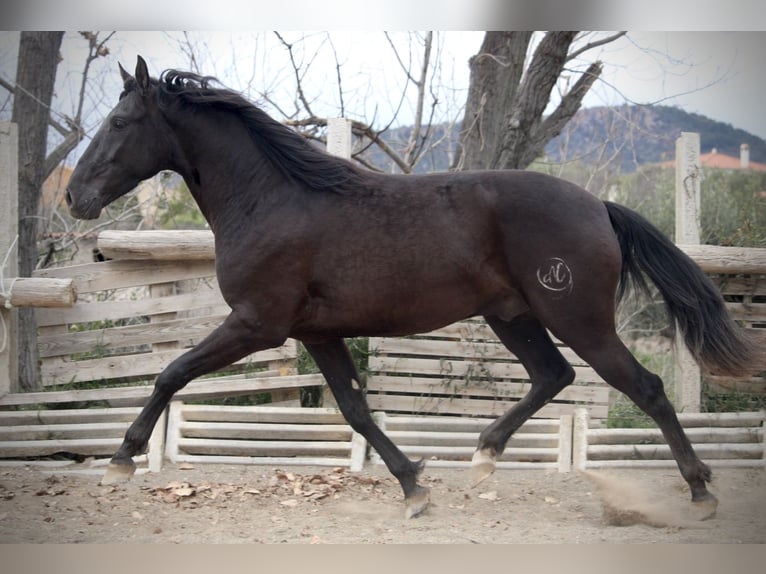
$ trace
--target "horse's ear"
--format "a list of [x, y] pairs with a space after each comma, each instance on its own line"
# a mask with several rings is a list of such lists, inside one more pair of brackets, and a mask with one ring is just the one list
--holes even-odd
[[150, 80], [148, 71], [146, 63], [142, 57], [139, 54], [137, 57], [137, 62], [135, 74], [135, 78], [138, 86], [139, 91], [144, 95], [147, 91], [150, 84]]
[[127, 84], [129, 81], [133, 79], [131, 75], [124, 69], [120, 63], [118, 63], [120, 73], [123, 80], [124, 84]]

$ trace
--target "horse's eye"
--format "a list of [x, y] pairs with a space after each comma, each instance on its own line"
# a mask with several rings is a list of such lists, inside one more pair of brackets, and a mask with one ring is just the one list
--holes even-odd
[[128, 125], [127, 121], [121, 118], [116, 117], [111, 120], [111, 124], [114, 129], [119, 130], [124, 128]]

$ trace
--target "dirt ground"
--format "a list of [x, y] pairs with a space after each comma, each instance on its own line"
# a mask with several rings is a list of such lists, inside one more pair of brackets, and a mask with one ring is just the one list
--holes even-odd
[[431, 507], [418, 518], [406, 519], [399, 485], [382, 466], [368, 465], [359, 473], [324, 467], [289, 467], [197, 465], [188, 469], [168, 464], [160, 473], [137, 475], [127, 485], [99, 486], [99, 476], [56, 474], [28, 468], [0, 468], [0, 543], [286, 543], [295, 544], [368, 543], [766, 543], [766, 472], [762, 469], [717, 469], [711, 489], [721, 501], [715, 518], [703, 521], [693, 519], [687, 486], [674, 470], [625, 470], [593, 471], [593, 476], [530, 470], [500, 470], [475, 489], [468, 486], [468, 470], [427, 468], [420, 481], [431, 488]]

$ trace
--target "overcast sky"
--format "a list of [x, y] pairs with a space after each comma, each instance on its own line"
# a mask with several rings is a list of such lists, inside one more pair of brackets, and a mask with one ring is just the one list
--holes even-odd
[[[586, 106], [619, 104], [626, 101], [638, 103], [663, 103], [706, 115], [766, 138], [766, 115], [763, 111], [764, 83], [762, 71], [766, 54], [766, 32], [630, 32], [628, 37], [583, 55], [583, 66], [596, 57], [606, 63], [602, 82], [595, 87], [586, 100]], [[254, 85], [235, 85], [231, 87], [256, 91], [275, 89], [273, 77], [279, 77], [287, 98], [291, 96], [292, 78], [285, 74], [286, 53], [271, 34], [262, 34], [255, 40], [253, 34], [219, 32], [204, 34], [209, 56], [205, 63], [211, 70], [204, 72], [221, 77], [229, 84], [259, 82]], [[390, 47], [382, 32], [338, 31], [329, 34], [343, 67], [345, 87], [353, 96], [369, 98], [380, 111], [397, 98], [400, 72]], [[455, 91], [456, 104], [462, 105], [469, 80], [468, 59], [479, 50], [484, 32], [442, 32], [441, 83], [450, 85]], [[167, 67], [182, 66], [188, 63], [165, 33], [126, 33], [116, 56], [125, 62], [132, 63], [140, 51], [157, 72]], [[321, 58], [311, 65], [321, 80], [315, 87], [316, 94], [332, 91], [335, 64], [331, 50], [324, 47]], [[320, 33], [283, 33], [290, 42], [304, 37], [307, 44], [319, 47], [328, 37]], [[373, 92], [353, 93], [358, 85], [370, 86]], [[190, 36], [198, 41], [202, 33], [194, 32]], [[256, 50], [260, 59], [250, 63]], [[401, 38], [403, 33], [393, 33], [394, 38]], [[354, 102], [346, 102], [347, 107], [354, 108]]]
[[[649, 103], [672, 105], [722, 121], [766, 139], [766, 114], [763, 110], [763, 61], [766, 56], [766, 32], [712, 32], [630, 32], [627, 37], [585, 54], [574, 66], [582, 68], [595, 58], [604, 61], [604, 74], [585, 100], [585, 106]], [[336, 78], [336, 57], [341, 66], [344, 104], [348, 116], [384, 125], [397, 108], [404, 85], [403, 73], [382, 31], [344, 31], [329, 32], [284, 32], [283, 37], [295, 45], [296, 56], [312, 63], [304, 82], [317, 115], [337, 115], [341, 103]], [[295, 81], [286, 51], [272, 32], [194, 32], [187, 35], [196, 51], [202, 73], [218, 76], [226, 86], [246, 93], [253, 101], [268, 92], [289, 114], [295, 94]], [[92, 125], [114, 104], [121, 84], [115, 67], [118, 60], [131, 71], [138, 53], [145, 57], [154, 75], [169, 67], [189, 68], [189, 59], [177, 42], [184, 39], [182, 33], [120, 31], [109, 43], [111, 53], [98, 77], [107, 94], [100, 103], [102, 111]], [[439, 34], [439, 67], [436, 80], [441, 109], [435, 120], [446, 121], [461, 116], [469, 78], [468, 59], [479, 50], [484, 32], [447, 31]], [[64, 101], [73, 94], [85, 44], [76, 32], [65, 35], [57, 92], [64, 114], [72, 107]], [[5, 80], [13, 81], [18, 34], [0, 31], [0, 72]], [[402, 58], [408, 58], [409, 37], [405, 32], [394, 32], [391, 37], [396, 41]], [[399, 124], [411, 123], [413, 99], [400, 110]], [[417, 36], [412, 38], [413, 59], [419, 59]]]

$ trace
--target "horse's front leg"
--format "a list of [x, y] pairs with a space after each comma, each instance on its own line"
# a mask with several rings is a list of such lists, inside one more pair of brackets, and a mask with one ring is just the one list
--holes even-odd
[[337, 402], [339, 408], [351, 427], [364, 436], [381, 457], [390, 471], [399, 481], [404, 493], [406, 508], [405, 514], [407, 518], [420, 514], [428, 505], [430, 496], [429, 488], [417, 484], [417, 477], [424, 467], [424, 461], [411, 461], [401, 451], [380, 429], [373, 420], [365, 398], [358, 386], [359, 376], [347, 346], [342, 339], [333, 339], [319, 344], [303, 343], [322, 372]]
[[194, 378], [227, 366], [255, 351], [280, 346], [286, 338], [278, 336], [265, 336], [263, 330], [255, 327], [259, 323], [244, 319], [233, 311], [223, 323], [192, 349], [171, 362], [156, 379], [154, 390], [139, 415], [126, 432], [122, 445], [113, 456], [101, 483], [106, 484], [126, 481], [136, 472], [133, 457], [144, 452], [152, 432], [157, 421], [174, 394]]

